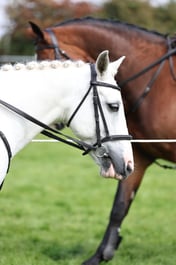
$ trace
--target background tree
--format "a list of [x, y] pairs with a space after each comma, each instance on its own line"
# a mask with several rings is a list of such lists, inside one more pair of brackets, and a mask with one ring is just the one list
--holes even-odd
[[112, 0], [106, 3], [105, 3], [102, 9], [102, 16], [121, 20], [138, 25], [144, 27], [158, 31], [162, 33], [168, 33], [173, 34], [176, 30], [176, 0], [170, 0], [167, 4], [155, 7], [151, 5], [151, 2], [147, 0], [124, 0], [126, 1], [121, 0], [115, 1], [117, 0]]
[[28, 26], [28, 21], [32, 21], [40, 25], [44, 28], [49, 26], [60, 22], [66, 19], [77, 17], [86, 16], [98, 11], [98, 7], [94, 5], [85, 2], [73, 3], [69, 0], [64, 0], [58, 3], [53, 0], [24, 0], [22, 1], [18, 0], [14, 0], [12, 4], [8, 5], [6, 9], [6, 12], [10, 21], [11, 27], [7, 33], [0, 42], [0, 54], [33, 54], [33, 45], [26, 36], [26, 30]]
[[163, 6], [159, 6], [159, 7], [154, 9], [155, 24], [157, 29], [164, 33], [170, 33], [175, 34], [176, 30], [176, 1], [171, 1], [167, 4]]
[[148, 1], [135, 0], [131, 1], [132, 0], [120, 1], [112, 0], [112, 1], [105, 3], [102, 10], [102, 16], [107, 17], [124, 21], [142, 26], [144, 26], [150, 28], [154, 26], [154, 8], [150, 5]]

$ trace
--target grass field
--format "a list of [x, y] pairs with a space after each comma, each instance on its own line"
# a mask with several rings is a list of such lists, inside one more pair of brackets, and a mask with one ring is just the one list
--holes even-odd
[[[89, 157], [82, 157], [80, 152], [70, 147], [57, 143], [31, 143], [13, 159], [10, 170], [0, 195], [0, 265], [79, 265], [94, 252], [102, 238], [107, 222], [117, 184], [116, 180], [107, 180], [99, 177], [98, 168]], [[176, 172], [162, 169], [155, 165], [149, 168], [128, 216], [123, 224], [121, 232], [124, 239], [113, 260], [107, 263], [113, 265], [176, 265]]]

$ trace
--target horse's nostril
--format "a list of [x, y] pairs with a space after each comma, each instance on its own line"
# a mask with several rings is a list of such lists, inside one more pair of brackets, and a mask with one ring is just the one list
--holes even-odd
[[120, 174], [123, 176], [123, 179], [126, 179], [133, 171], [134, 170], [133, 163], [130, 159], [128, 162], [124, 164], [123, 171], [124, 172]]
[[132, 161], [128, 161], [126, 168], [126, 172], [128, 175], [132, 173], [133, 171], [133, 166]]

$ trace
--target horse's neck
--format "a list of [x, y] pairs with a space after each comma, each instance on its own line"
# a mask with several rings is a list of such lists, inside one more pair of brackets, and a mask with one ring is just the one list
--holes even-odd
[[[110, 50], [110, 57], [114, 56], [113, 60], [117, 59], [118, 54], [120, 54], [124, 50], [123, 46], [127, 47], [126, 48], [126, 53], [131, 52], [129, 51], [130, 43], [131, 42], [127, 43], [126, 41], [122, 36], [115, 32], [107, 29], [102, 26], [101, 27], [93, 24], [87, 24], [83, 22], [83, 24], [76, 24], [52, 28], [59, 41], [59, 43], [62, 49], [67, 51], [71, 59], [83, 59], [87, 61], [94, 61], [102, 50]], [[123, 42], [122, 46], [118, 44], [120, 39], [121, 44]], [[112, 54], [115, 49], [116, 53]]]
[[[163, 44], [165, 40], [162, 35], [145, 30], [139, 28], [134, 26], [123, 23], [104, 22], [94, 20], [88, 23], [83, 20], [82, 23], [76, 23], [71, 26], [71, 25], [60, 27], [54, 29], [56, 35], [58, 34], [59, 43], [62, 43], [64, 49], [68, 52], [69, 46], [76, 52], [84, 57], [84, 53], [79, 50], [86, 51], [88, 55], [94, 60], [99, 52], [106, 49], [110, 50], [110, 56], [112, 60], [116, 59], [119, 56], [125, 55], [127, 59], [130, 58], [135, 59], [134, 54], [141, 54], [141, 50], [146, 56], [145, 46], [147, 46], [147, 52], [151, 51], [153, 53], [157, 56], [157, 52], [159, 57], [163, 51], [163, 47], [166, 48]], [[128, 67], [127, 63], [124, 67]], [[140, 67], [142, 62], [139, 62]], [[69, 51], [71, 55], [71, 48]], [[74, 52], [73, 55], [74, 58]]]
[[[44, 70], [22, 70], [0, 71], [1, 83], [5, 85], [4, 89], [1, 88], [1, 99], [20, 109], [44, 123], [48, 125], [53, 123], [58, 119], [62, 120], [66, 119], [64, 111], [67, 106], [69, 106], [74, 94], [73, 93], [80, 94], [75, 90], [78, 89], [78, 85], [74, 86], [75, 78], [79, 78], [77, 75], [80, 71], [74, 71], [74, 66], [72, 70], [68, 68], [64, 68]], [[42, 128], [14, 113], [8, 110], [4, 107], [0, 105], [0, 115], [1, 125], [0, 129], [5, 135], [9, 142], [13, 156], [36, 136], [42, 129]]]

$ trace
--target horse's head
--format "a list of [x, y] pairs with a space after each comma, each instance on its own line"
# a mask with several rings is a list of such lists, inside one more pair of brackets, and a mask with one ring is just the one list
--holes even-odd
[[[77, 103], [72, 104], [70, 111], [70, 115], [67, 122], [75, 134], [82, 140], [90, 146], [86, 152], [89, 152], [101, 169], [101, 175], [118, 179], [126, 178], [133, 170], [133, 158], [131, 144], [128, 140], [130, 139], [126, 123], [121, 95], [119, 87], [116, 84], [114, 77], [124, 57], [122, 57], [118, 60], [110, 63], [109, 60], [108, 52], [106, 51], [100, 54], [97, 59], [95, 65], [92, 65], [91, 70], [91, 80], [89, 89], [82, 96], [78, 95]], [[84, 76], [82, 83], [86, 83], [86, 79]], [[81, 86], [79, 82], [77, 86]]]
[[[74, 43], [73, 42], [73, 47], [70, 43], [70, 37], [69, 39], [69, 43], [67, 39], [70, 33], [65, 34], [65, 29], [60, 28], [61, 32], [59, 34], [60, 37], [62, 31], [62, 34], [66, 39], [66, 41], [65, 39], [66, 44], [61, 44], [62, 47], [60, 47], [60, 43], [57, 38], [53, 29], [49, 28], [43, 30], [35, 23], [31, 21], [29, 21], [30, 27], [28, 28], [27, 35], [34, 39], [37, 60], [55, 60], [53, 59], [62, 60], [69, 59], [76, 60], [80, 59], [85, 61], [88, 62], [93, 62], [94, 60], [81, 48]], [[66, 49], [66, 53], [64, 50], [62, 49]]]

